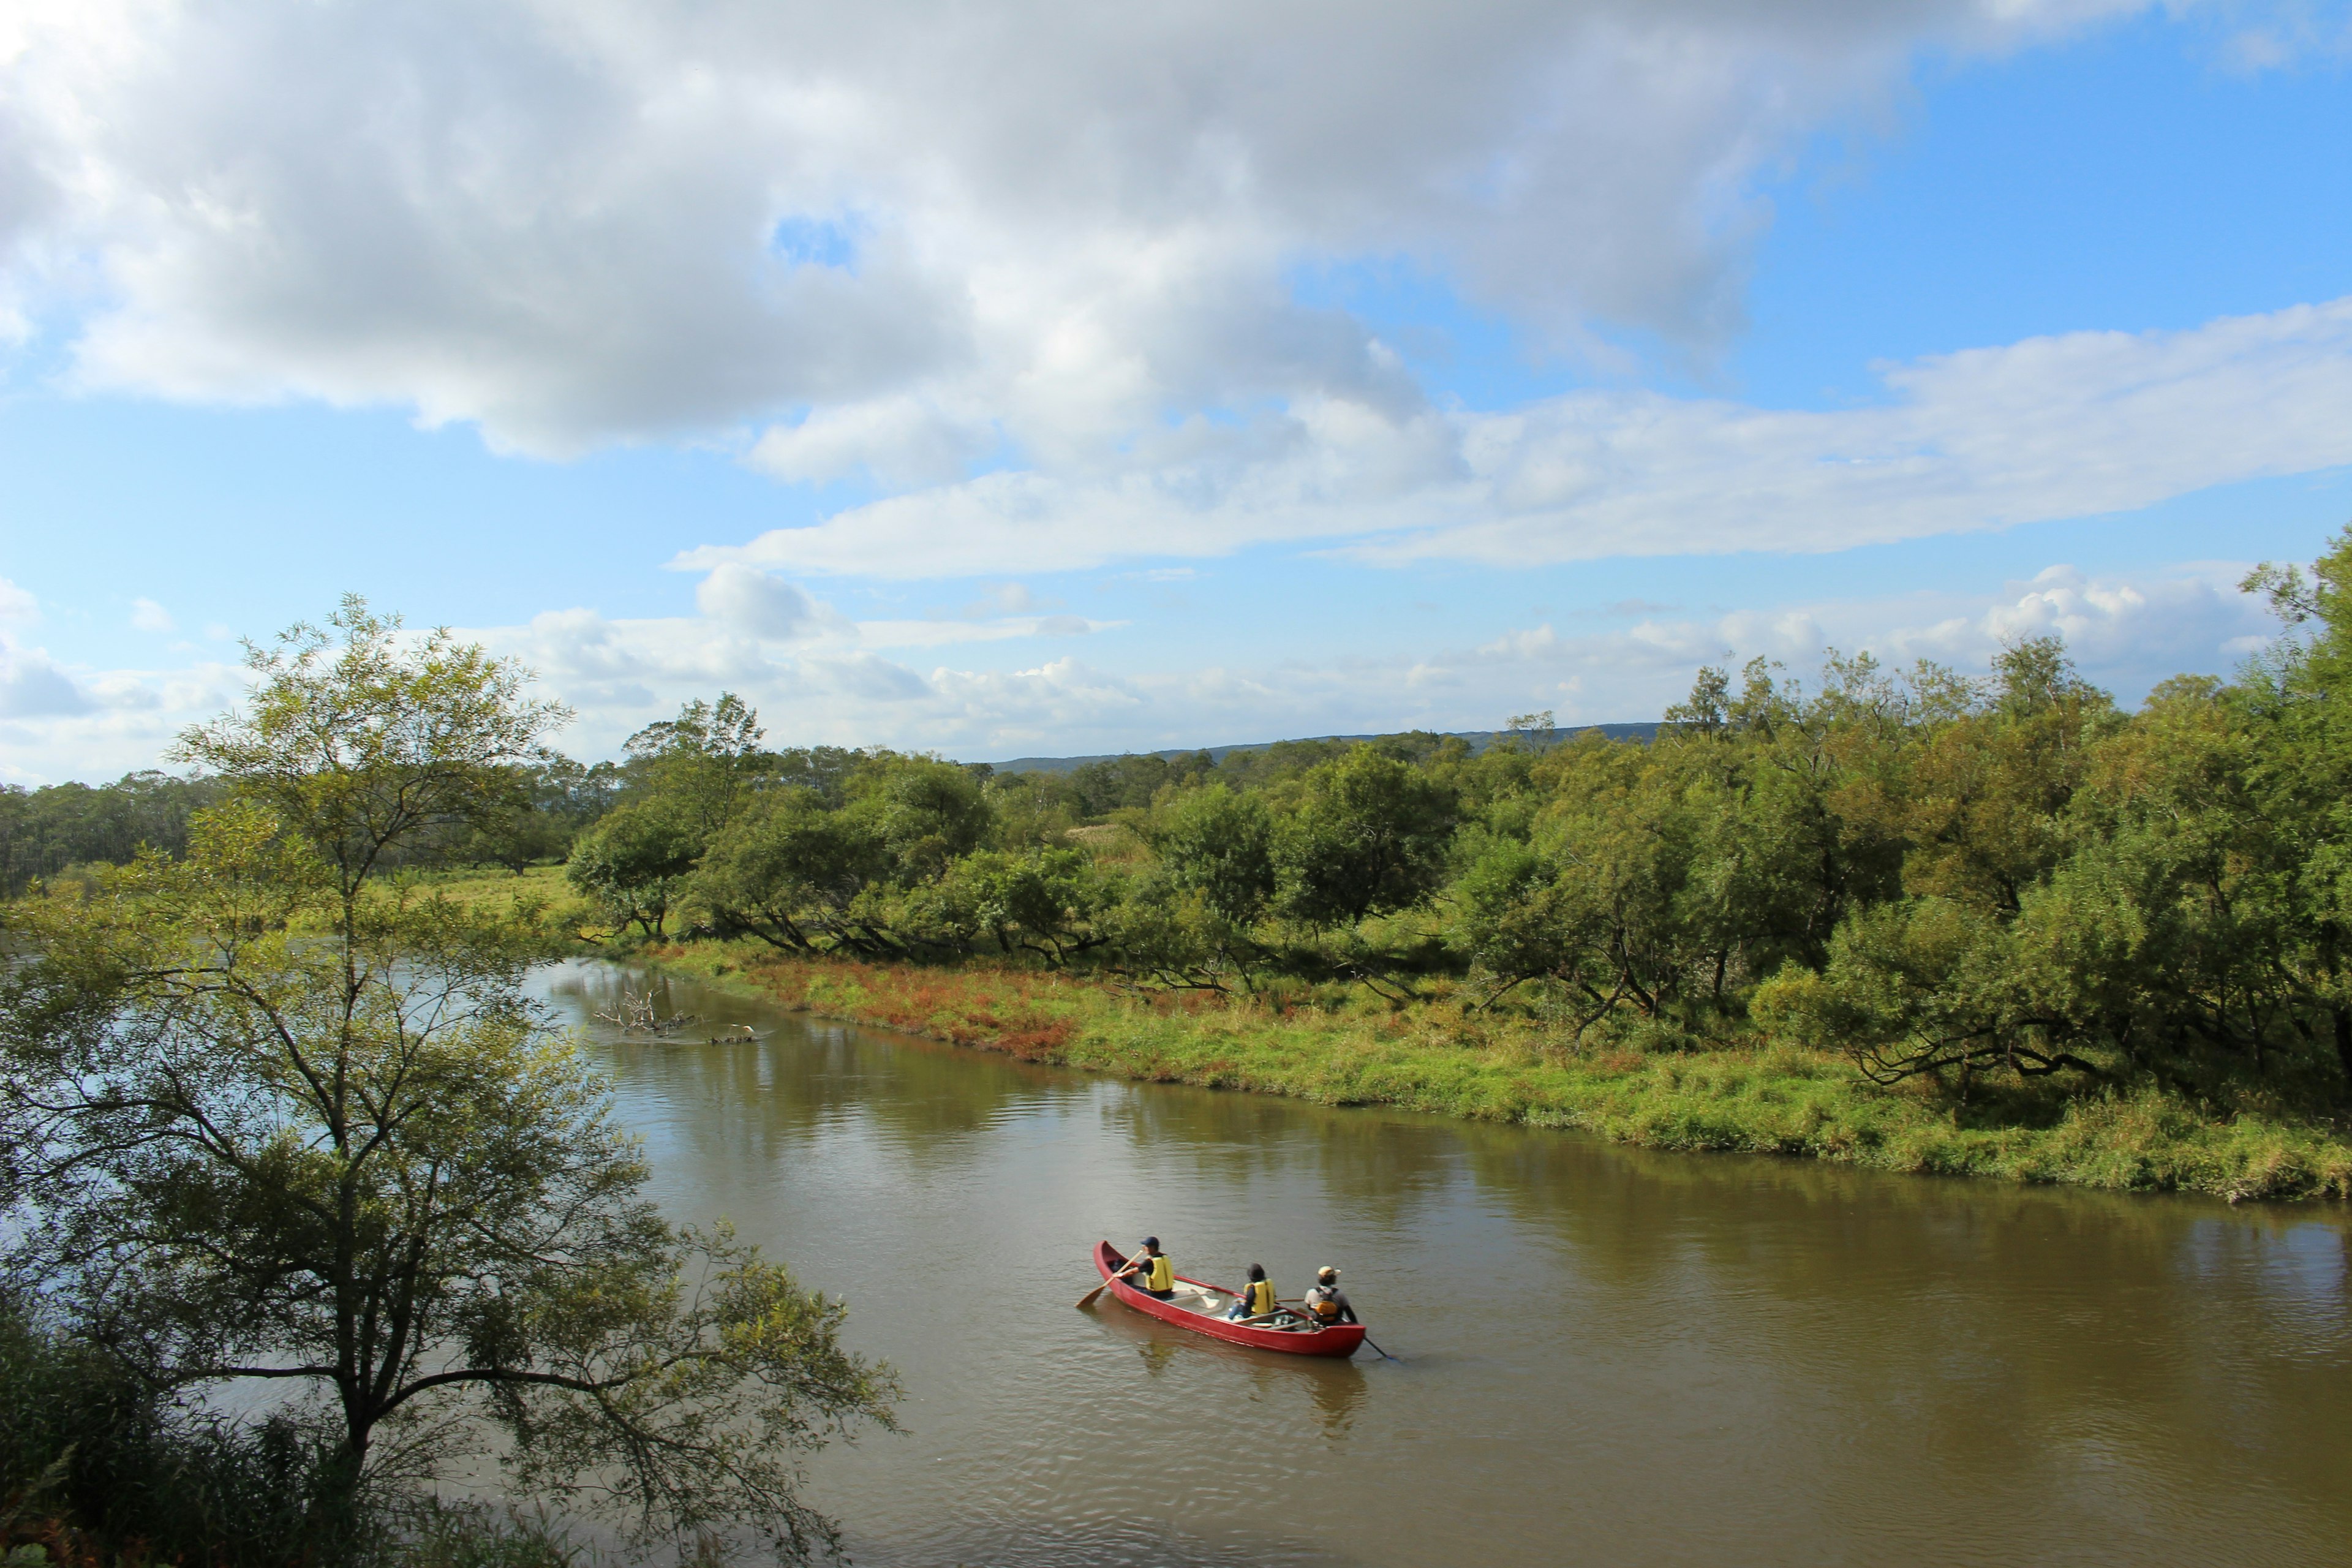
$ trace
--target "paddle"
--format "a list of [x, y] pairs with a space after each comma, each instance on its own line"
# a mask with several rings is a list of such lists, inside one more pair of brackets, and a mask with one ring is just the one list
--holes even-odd
[[[1361, 1342], [1372, 1349], [1384, 1359], [1401, 1363], [1401, 1359], [1391, 1355], [1367, 1337]], [[1302, 1303], [1300, 1310], [1302, 1314], [1307, 1317], [1309, 1321], [1320, 1328], [1336, 1326], [1336, 1323], [1324, 1323], [1309, 1310], [1304, 1308]]]
[[1076, 1309], [1086, 1309], [1116, 1279], [1126, 1277], [1134, 1270], [1131, 1264], [1118, 1271], [1081, 1297], [1076, 1304]]

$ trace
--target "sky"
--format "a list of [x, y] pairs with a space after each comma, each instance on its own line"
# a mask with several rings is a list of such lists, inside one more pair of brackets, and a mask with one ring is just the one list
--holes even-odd
[[2311, 560], [2352, 517], [2352, 15], [2342, 0], [1453, 0], [1444, 5], [1174, 0], [1154, 6], [573, 0], [0, 0], [0, 784], [104, 779], [162, 763], [174, 732], [239, 700], [241, 645], [328, 616], [345, 594], [518, 658], [575, 714], [560, 743], [593, 760], [691, 698], [741, 693], [778, 744], [883, 744], [981, 761], [1420, 728], [1479, 731], [1545, 709], [1564, 723], [1652, 720], [1707, 665], [1769, 658], [1804, 679], [1831, 648], [1980, 670], [2004, 642], [2052, 633], [2127, 703], [2175, 672], [2229, 673], [2276, 629], [2237, 584], [2257, 562]]

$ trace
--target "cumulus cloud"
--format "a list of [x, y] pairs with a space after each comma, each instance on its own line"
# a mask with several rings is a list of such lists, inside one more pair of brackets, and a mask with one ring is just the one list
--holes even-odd
[[709, 616], [743, 633], [766, 640], [791, 641], [814, 635], [827, 625], [828, 614], [799, 588], [768, 574], [740, 563], [721, 563], [697, 587], [697, 606]]
[[32, 622], [38, 618], [38, 604], [34, 595], [4, 577], [0, 577], [0, 621]]
[[986, 454], [999, 440], [991, 421], [974, 410], [952, 414], [929, 398], [899, 395], [812, 412], [798, 424], [770, 426], [748, 454], [751, 465], [782, 479], [823, 484], [861, 472], [891, 487], [944, 482], [961, 477], [970, 465]]
[[[890, 656], [872, 628], [895, 624], [832, 622], [823, 634], [793, 643], [759, 638], [709, 615], [613, 620], [584, 607], [540, 615], [526, 624], [461, 631], [534, 667], [547, 693], [573, 706], [579, 718], [561, 743], [583, 758], [614, 755], [628, 734], [688, 700], [733, 689], [753, 703], [779, 742], [886, 744], [974, 760], [1168, 747], [1413, 728], [1490, 729], [1510, 714], [1550, 708], [1567, 723], [1652, 719], [1687, 690], [1696, 667], [1766, 656], [1809, 680], [1827, 648], [1871, 651], [1897, 667], [1922, 657], [1979, 673], [2000, 647], [2024, 636], [2062, 635], [2086, 674], [2130, 700], [2179, 670], [2226, 673], [2276, 629], [2256, 600], [2234, 590], [2245, 564], [2217, 563], [2144, 574], [2095, 574], [2059, 564], [2008, 584], [1861, 598], [1756, 604], [1702, 615], [1633, 602], [1605, 605], [1601, 616], [1532, 616], [1461, 643], [1397, 635], [1381, 655], [1255, 660], [1232, 652], [1138, 661], [1135, 648], [1116, 645], [1118, 668], [1003, 637], [988, 643], [1010, 655], [989, 667], [977, 648]], [[243, 675], [215, 663], [170, 672], [65, 668], [45, 653], [0, 639], [0, 779], [33, 784], [153, 766], [173, 731], [235, 700]], [[919, 621], [895, 626], [970, 631], [992, 623]]]
[[1172, 455], [1144, 450], [1123, 471], [1090, 477], [1010, 471], [855, 508], [815, 526], [772, 531], [742, 546], [708, 546], [681, 555], [682, 568], [746, 561], [805, 572], [910, 577], [1087, 567], [1134, 555], [1209, 556], [1267, 542], [1317, 542], [1374, 563], [1443, 557], [1515, 566], [1601, 557], [1753, 550], [1812, 551], [2127, 510], [2221, 483], [2352, 464], [2352, 298], [2164, 332], [2077, 332], [1885, 366], [1882, 405], [1832, 412], [1790, 412], [1647, 393], [1578, 393], [1506, 414], [1420, 412], [1393, 422], [1356, 405], [1331, 403], [1274, 413]]
[[23, 719], [77, 715], [89, 711], [96, 705], [43, 650], [23, 648], [0, 641], [0, 718]]
[[155, 634], [167, 634], [177, 630], [176, 621], [164, 607], [152, 599], [142, 597], [134, 600], [130, 619], [134, 629]]
[[984, 7], [513, 0], [78, 1], [17, 6], [0, 30], [0, 294], [80, 314], [74, 360], [83, 383], [205, 401], [299, 397], [409, 406], [426, 421], [476, 420], [495, 446], [541, 452], [770, 425], [751, 460], [794, 479], [866, 470], [888, 483], [942, 481], [1003, 439], [1051, 465], [1114, 454], [1166, 413], [1264, 399], [1339, 398], [1402, 420], [1419, 401], [1393, 356], [1350, 318], [1298, 305], [1283, 279], [1301, 259], [1406, 258], [1521, 321], [1537, 343], [1591, 346], [1595, 323], [1653, 331], [1704, 357], [1738, 324], [1745, 259], [1769, 216], [1751, 183], [1826, 121], [1882, 105], [1921, 49], [1981, 55], [2060, 36], [2149, 0], [1803, 0], [1741, 8], [1709, 0], [1491, 0], [1344, 15], [1306, 0], [1110, 7], [1035, 0]]
[[[1406, 267], [1513, 321], [1529, 348], [1607, 360], [1610, 333], [1647, 333], [1702, 364], [1738, 330], [1746, 263], [1770, 215], [1755, 186], [1821, 129], [1882, 110], [1923, 50], [1980, 57], [2068, 36], [2158, 0], [1803, 0], [1740, 8], [1712, 0], [1488, 0], [1340, 16], [1309, 0], [1111, 7], [1030, 0], [987, 7], [605, 0], [79, 1], [20, 5], [0, 18], [0, 336], [31, 317], [65, 323], [78, 384], [217, 403], [301, 398], [411, 408], [423, 422], [474, 421], [495, 447], [561, 456], [610, 441], [711, 440], [784, 481], [871, 485], [877, 498], [819, 524], [689, 552], [706, 616], [739, 642], [814, 637], [800, 589], [761, 574], [998, 575], [1299, 542], [1390, 564], [1438, 557], [1517, 565], [1632, 552], [1816, 549], [2122, 509], [2219, 482], [2352, 462], [2352, 306], [2343, 301], [2163, 334], [2074, 333], [1886, 367], [1880, 405], [1816, 414], [1605, 390], [1486, 414], [1436, 406], [1364, 321], [1299, 300], [1297, 271], [1370, 259]], [[2266, 61], [2323, 49], [2298, 5], [2227, 8]]]

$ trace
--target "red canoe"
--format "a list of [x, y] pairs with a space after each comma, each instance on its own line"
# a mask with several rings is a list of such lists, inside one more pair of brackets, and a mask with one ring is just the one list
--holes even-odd
[[1098, 1270], [1108, 1282], [1108, 1291], [1127, 1306], [1158, 1319], [1234, 1343], [1286, 1353], [1341, 1357], [1351, 1355], [1362, 1342], [1366, 1330], [1361, 1324], [1339, 1324], [1313, 1328], [1251, 1326], [1226, 1320], [1223, 1315], [1236, 1300], [1235, 1292], [1180, 1276], [1173, 1299], [1162, 1301], [1136, 1289], [1127, 1280], [1110, 1279], [1128, 1261], [1108, 1239], [1098, 1244], [1096, 1256]]

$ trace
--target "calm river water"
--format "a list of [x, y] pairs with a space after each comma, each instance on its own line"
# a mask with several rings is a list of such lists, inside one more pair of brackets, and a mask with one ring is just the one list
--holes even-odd
[[[1563, 1135], [1099, 1079], [803, 1017], [668, 982], [675, 1005], [763, 1036], [743, 1046], [621, 1042], [590, 1018], [618, 992], [620, 971], [576, 964], [547, 975], [549, 997], [581, 1023], [656, 1165], [659, 1198], [678, 1218], [730, 1217], [816, 1287], [849, 1299], [853, 1343], [898, 1367], [908, 1433], [826, 1452], [814, 1468], [814, 1500], [845, 1522], [856, 1561], [874, 1565], [1662, 1563], [2344, 1563], [2352, 1561], [2352, 1331], [2343, 1210], [2249, 1207], [1896, 1177], [1761, 1158], [1659, 1156]], [[1260, 1260], [1286, 1296], [1331, 1261], [1379, 1342], [1402, 1360], [1323, 1363], [1225, 1347], [1106, 1304], [1079, 1312], [1097, 1237], [1129, 1245], [1158, 1233], [1182, 1272], [1230, 1284]]]

